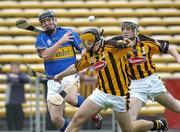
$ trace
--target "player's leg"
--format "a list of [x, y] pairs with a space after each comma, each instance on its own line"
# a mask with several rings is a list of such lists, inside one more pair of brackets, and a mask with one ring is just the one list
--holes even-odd
[[130, 86], [130, 106], [129, 110], [131, 114], [134, 121], [136, 120], [139, 112], [142, 107], [144, 106], [148, 99], [148, 94], [149, 94], [147, 90], [148, 88], [148, 86], [146, 82], [146, 79], [141, 79], [139, 80], [132, 80]]
[[[77, 82], [75, 78], [75, 75], [70, 75], [72, 76], [68, 76], [62, 79], [61, 83], [56, 82], [52, 82], [51, 84], [52, 86], [48, 89], [50, 89], [49, 92], [50, 90], [49, 94], [48, 101], [55, 105], [60, 105], [64, 102], [67, 102], [72, 105], [78, 107], [83, 103], [84, 99], [84, 97], [81, 97], [83, 96], [77, 94], [78, 84], [75, 82]], [[48, 84], [50, 84], [49, 82]], [[60, 88], [57, 88], [58, 87]]]
[[145, 131], [149, 130], [153, 128], [153, 122], [151, 121], [142, 120], [141, 118], [141, 120], [137, 120], [137, 117], [140, 110], [144, 105], [143, 101], [140, 100], [140, 99], [133, 97], [131, 98], [130, 99], [130, 107], [129, 111], [132, 116], [133, 122], [135, 127], [135, 131]]
[[134, 125], [135, 127], [135, 131], [147, 131], [152, 129], [153, 127], [153, 121], [142, 120], [142, 119], [137, 120], [137, 117], [140, 110], [144, 105], [143, 101], [140, 100], [140, 99], [133, 97], [131, 98], [130, 99], [130, 107], [129, 111], [132, 116]]
[[68, 123], [66, 119], [65, 120], [63, 116], [64, 106], [64, 102], [62, 105], [58, 106], [56, 106], [48, 102], [47, 105], [48, 103], [48, 110], [50, 114], [51, 120], [52, 122], [57, 128], [62, 129], [65, 127], [67, 127], [68, 124], [66, 123]]
[[130, 94], [130, 106], [129, 111], [132, 117], [134, 126], [135, 126], [135, 130], [138, 131], [146, 131], [151, 129], [152, 127], [153, 129], [153, 122], [151, 121], [142, 120], [141, 118], [141, 120], [137, 120], [137, 118], [138, 114], [143, 106], [144, 106], [148, 99], [148, 94], [146, 90], [148, 89], [148, 87], [146, 82], [143, 78], [143, 80], [138, 80], [132, 81], [131, 85], [130, 86], [131, 89]]
[[101, 107], [92, 101], [91, 99], [87, 98], [84, 102], [80, 107], [73, 117], [71, 121], [66, 130], [66, 132], [75, 132], [79, 131], [81, 124], [83, 123], [90, 118], [92, 118], [90, 117], [102, 110], [102, 107]]
[[[67, 83], [66, 81], [65, 86], [65, 91], [67, 91], [68, 95], [67, 93], [66, 101], [70, 104], [77, 107], [80, 107], [81, 105], [84, 101], [84, 97], [80, 95], [76, 94], [78, 93], [78, 89], [80, 86], [80, 82], [79, 77], [76, 77], [73, 82]], [[103, 128], [102, 127], [102, 116], [98, 113], [97, 115], [97, 113], [91, 117], [92, 121], [96, 124], [96, 128], [99, 129]], [[73, 79], [68, 79], [68, 81], [71, 80]]]
[[180, 101], [176, 99], [168, 92], [163, 92], [161, 93], [155, 97], [155, 100], [162, 105], [167, 108], [174, 112], [179, 113], [180, 113]]
[[142, 120], [141, 118], [141, 120], [133, 121], [132, 118], [131, 114], [129, 112], [117, 113], [116, 111], [116, 118], [118, 118], [118, 121], [123, 131], [124, 132], [124, 131], [128, 131], [128, 132], [133, 130], [133, 132], [135, 131], [136, 132], [142, 132], [150, 130], [162, 130], [166, 131], [167, 129], [167, 121], [164, 119], [153, 121]]
[[135, 131], [139, 132], [143, 131], [142, 132], [150, 130], [167, 130], [167, 123], [166, 119], [163, 118], [159, 120], [155, 120], [151, 121], [141, 119], [137, 120], [136, 119], [141, 108], [144, 104], [142, 101], [136, 98], [131, 98], [130, 101], [130, 108], [129, 112], [131, 113], [133, 120], [134, 127]]
[[134, 127], [132, 117], [130, 113], [128, 112], [130, 111], [124, 112], [119, 112], [113, 111], [115, 112], [115, 116], [119, 124], [120, 125], [123, 132], [134, 132]]
[[132, 117], [129, 111], [128, 112], [129, 106], [129, 94], [126, 95], [128, 96], [121, 96], [107, 95], [108, 101], [111, 104], [115, 114], [115, 116], [123, 132], [133, 132], [134, 130], [133, 122]]
[[[74, 115], [72, 125], [70, 125], [70, 128], [68, 127], [69, 132], [71, 129], [71, 127], [75, 128], [74, 125], [75, 123], [77, 126], [78, 121], [76, 124], [76, 120], [79, 120], [80, 124], [79, 125], [81, 125], [81, 123], [90, 118], [93, 115], [97, 113], [102, 109], [105, 107], [105, 103], [107, 99], [108, 98], [104, 95], [106, 94], [102, 92], [98, 89], [95, 89], [89, 97], [87, 98], [78, 111], [81, 111], [79, 112], [78, 113]], [[74, 130], [79, 129], [79, 126], [78, 127]], [[88, 114], [87, 113], [86, 111], [89, 111]], [[87, 114], [88, 116], [88, 117], [87, 119]], [[82, 119], [83, 117], [83, 121]], [[83, 112], [85, 113], [82, 113]]]
[[142, 106], [143, 108], [144, 104], [143, 101], [142, 101], [139, 99], [135, 97], [131, 97], [130, 100], [130, 107], [129, 111], [132, 116], [134, 122], [136, 120], [139, 112]]
[[174, 98], [167, 90], [163, 82], [159, 76], [154, 74], [152, 79], [151, 80], [150, 84], [151, 86], [151, 92], [152, 90], [150, 97], [162, 105], [171, 110], [175, 112], [180, 113], [180, 101]]
[[50, 97], [51, 98], [54, 94], [55, 95], [61, 91], [63, 90], [63, 86], [53, 80], [48, 80], [47, 85], [48, 89], [47, 96], [47, 103], [48, 111], [49, 111], [52, 123], [63, 132], [69, 123], [68, 122], [66, 119], [65, 120], [63, 116], [64, 106], [65, 104], [64, 103], [58, 106], [57, 106], [53, 104], [48, 101]]
[[[130, 95], [130, 110], [129, 110], [132, 115], [134, 121], [135, 131], [142, 131], [155, 130], [164, 129], [164, 126], [166, 126], [167, 122], [163, 120], [165, 119], [158, 120], [156, 120], [150, 121], [141, 119], [137, 120], [137, 117], [140, 110], [143, 105], [147, 102], [148, 98], [148, 97], [151, 93], [151, 92], [147, 90], [152, 89], [153, 92], [153, 84], [157, 85], [154, 83], [154, 79], [152, 78], [155, 76], [149, 77], [144, 79], [132, 81], [130, 88], [131, 88]], [[152, 81], [153, 79], [153, 83]], [[150, 82], [150, 86], [149, 84]], [[163, 122], [165, 123], [162, 123]]]
[[84, 101], [84, 97], [80, 95], [78, 95], [78, 88], [80, 84], [79, 85], [80, 81], [79, 83], [79, 77], [76, 77], [76, 75], [70, 75], [72, 76], [68, 76], [64, 78], [63, 77], [62, 84], [63, 86], [65, 91], [67, 92], [67, 95], [65, 99], [66, 101], [67, 102], [72, 105], [77, 107], [81, 107], [80, 106], [83, 102]]
[[133, 123], [135, 128], [134, 128], [136, 132], [142, 132], [152, 130], [150, 131], [159, 130], [167, 131], [168, 129], [168, 124], [166, 119], [165, 118], [161, 118], [163, 119], [150, 121], [141, 119], [139, 120], [134, 121], [134, 123]]
[[[148, 94], [147, 92], [148, 98], [150, 98], [152, 100], [156, 100], [155, 97], [156, 97], [160, 94], [158, 93], [163, 93], [167, 91], [164, 86], [162, 81], [158, 75], [154, 74], [150, 75], [147, 79], [146, 77], [146, 83], [148, 87], [147, 90], [148, 88]], [[159, 130], [167, 131], [168, 129], [167, 120], [165, 118], [161, 118], [163, 119], [150, 121], [140, 120], [136, 121], [136, 128], [140, 127], [140, 129], [143, 128], [143, 130]], [[149, 129], [148, 128], [149, 125]]]
[[67, 102], [72, 105], [78, 107], [82, 106], [81, 105], [84, 101], [84, 97], [78, 94], [78, 88], [80, 84], [79, 85], [80, 81], [79, 83], [78, 78], [72, 78], [75, 79], [75, 80], [70, 82], [68, 81], [64, 81], [64, 88], [67, 93], [68, 93], [66, 99]]

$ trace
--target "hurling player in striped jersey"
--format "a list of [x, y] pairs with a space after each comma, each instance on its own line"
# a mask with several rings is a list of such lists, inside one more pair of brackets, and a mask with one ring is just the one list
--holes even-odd
[[129, 89], [128, 87], [130, 82], [129, 81], [127, 74], [125, 70], [125, 63], [123, 58], [127, 53], [127, 52], [131, 50], [131, 41], [127, 40], [123, 42], [118, 42], [111, 40], [106, 40], [102, 39], [101, 34], [96, 28], [89, 28], [85, 30], [80, 34], [81, 39], [86, 50], [79, 62], [74, 65], [72, 65], [67, 69], [59, 74], [55, 75], [55, 80], [60, 80], [64, 77], [71, 74], [78, 72], [92, 65], [97, 71], [98, 77], [98, 84], [96, 88], [88, 98], [84, 102], [79, 109], [75, 114], [65, 132], [75, 132], [79, 131], [81, 125], [94, 114], [99, 112], [104, 109], [106, 110], [107, 108], [112, 107], [116, 118], [119, 124], [124, 132], [134, 132], [133, 128], [134, 129], [131, 116], [128, 111], [129, 107]]
[[[122, 21], [121, 26], [122, 35], [115, 37], [111, 39], [118, 41], [119, 40], [127, 39], [127, 38], [131, 40], [133, 44], [133, 46], [132, 50], [128, 52], [125, 58], [126, 60], [126, 65], [127, 69], [126, 69], [130, 78], [132, 79], [130, 87], [130, 111], [133, 116], [134, 122], [137, 118], [138, 112], [140, 111], [141, 107], [143, 107], [147, 101], [148, 100], [156, 101], [165, 107], [169, 109], [174, 112], [180, 113], [180, 101], [174, 98], [167, 90], [160, 77], [156, 74], [155, 75], [156, 68], [154, 62], [152, 61], [152, 57], [154, 54], [163, 53], [168, 53], [174, 57], [176, 59], [177, 63], [180, 63], [180, 56], [176, 50], [170, 46], [168, 41], [162, 40], [156, 40], [150, 37], [145, 35], [139, 34], [139, 25], [136, 21], [130, 20], [126, 20]], [[167, 121], [165, 118], [161, 118], [163, 119], [153, 121], [139, 120], [139, 124], [140, 128], [141, 131], [154, 130], [161, 130], [166, 131], [168, 130]]]

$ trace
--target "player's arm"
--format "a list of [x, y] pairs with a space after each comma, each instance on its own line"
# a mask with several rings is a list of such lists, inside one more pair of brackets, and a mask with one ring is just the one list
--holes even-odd
[[106, 41], [105, 40], [105, 45], [110, 48], [110, 47], [113, 48], [123, 49], [124, 48], [131, 47], [132, 45], [132, 41], [131, 40], [126, 38], [127, 39], [122, 39], [121, 37], [119, 38], [113, 38]]
[[174, 57], [179, 64], [180, 62], [180, 55], [179, 54], [173, 47], [169, 46], [169, 41], [161, 40], [157, 40], [153, 41], [156, 43], [150, 45], [152, 50], [152, 53], [160, 53], [158, 52], [164, 53], [168, 53]]
[[174, 47], [169, 46], [168, 51], [168, 53], [174, 57], [179, 64], [180, 64], [180, 56], [176, 49], [172, 48]]
[[168, 53], [174, 57], [179, 64], [180, 62], [180, 56], [176, 49], [175, 49], [171, 46], [169, 45], [169, 41], [162, 40], [158, 40], [155, 42], [159, 43], [160, 51], [163, 53]]
[[88, 67], [89, 65], [90, 67], [90, 65], [86, 59], [86, 54], [84, 54], [80, 60], [81, 61], [77, 61], [76, 64], [73, 64], [70, 66], [65, 70], [55, 76], [54, 79], [55, 80], [57, 81], [62, 80], [63, 77], [74, 74]]
[[67, 69], [56, 75], [55, 75], [54, 79], [55, 81], [59, 81], [62, 80], [63, 77], [65, 77], [69, 75], [75, 74], [77, 72], [75, 66], [75, 64], [72, 64], [72, 65], [67, 68]]
[[66, 32], [68, 33], [64, 34], [64, 36], [60, 39], [52, 46], [48, 48], [40, 49], [38, 49], [38, 52], [39, 56], [45, 60], [48, 60], [54, 56], [59, 48], [62, 44], [69, 41], [73, 41], [73, 37], [72, 34], [71, 36], [72, 32]]
[[81, 39], [80, 38], [78, 33], [74, 31], [73, 31], [72, 35], [73, 33], [73, 47], [74, 45], [75, 49], [79, 51], [79, 54], [80, 52], [82, 56], [85, 52], [85, 49], [83, 48]]
[[169, 41], [162, 40], [158, 40], [150, 39], [148, 40], [147, 38], [146, 43], [148, 43], [149, 47], [150, 47], [151, 51], [152, 54], [163, 53], [167, 53], [169, 48]]

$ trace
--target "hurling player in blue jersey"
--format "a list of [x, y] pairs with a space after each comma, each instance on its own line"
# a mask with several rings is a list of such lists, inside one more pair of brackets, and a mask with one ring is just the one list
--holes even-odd
[[[54, 12], [51, 10], [46, 10], [39, 15], [39, 19], [41, 26], [44, 31], [40, 33], [37, 37], [35, 46], [39, 57], [43, 58], [46, 75], [50, 78], [52, 78], [57, 74], [65, 70], [66, 68], [75, 63], [76, 59], [75, 53], [75, 49], [81, 53], [82, 54], [84, 50], [80, 47], [81, 41], [79, 36], [78, 33], [68, 28], [65, 28], [57, 26], [57, 21]], [[75, 75], [70, 75], [72, 76], [65, 77], [61, 82], [61, 83], [54, 81], [53, 79], [49, 79], [47, 83], [48, 90], [47, 94], [48, 108], [51, 118], [52, 122], [60, 129], [60, 131], [64, 132], [64, 131], [68, 124], [68, 121], [63, 117], [64, 103], [63, 104], [58, 106], [53, 104], [48, 101], [50, 97], [58, 93], [59, 93], [65, 89], [71, 88], [68, 93], [66, 97], [66, 102], [70, 103], [70, 104], [78, 107], [83, 103], [84, 99], [81, 95], [77, 95], [77, 88], [76, 88], [71, 85], [73, 80], [75, 80]], [[97, 124], [100, 122], [99, 114], [96, 115], [98, 115], [93, 118]]]

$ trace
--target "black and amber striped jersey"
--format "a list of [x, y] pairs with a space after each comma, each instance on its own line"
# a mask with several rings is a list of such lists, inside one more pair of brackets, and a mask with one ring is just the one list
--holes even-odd
[[98, 72], [98, 83], [97, 87], [102, 91], [109, 94], [119, 96], [125, 96], [128, 92], [129, 91], [128, 87], [130, 83], [128, 77], [128, 76], [125, 70], [125, 63], [123, 57], [123, 56], [127, 54], [127, 52], [131, 50], [131, 48], [116, 48], [109, 44], [111, 41], [105, 41], [102, 47], [95, 53], [91, 53], [87, 52], [83, 55], [81, 59], [76, 65], [76, 70], [79, 71], [89, 66], [93, 66]]
[[[129, 75], [131, 79], [135, 80], [139, 79], [144, 78], [154, 73], [156, 68], [155, 69], [155, 64], [153, 63], [152, 58], [153, 54], [160, 53], [166, 53], [168, 50], [169, 46], [169, 42], [167, 41], [159, 40], [155, 40], [147, 36], [143, 35], [138, 35], [136, 38], [136, 43], [132, 50], [128, 52], [126, 57], [124, 58], [126, 62], [126, 67]], [[117, 40], [122, 40], [122, 36], [118, 36], [111, 39], [118, 41]]]

